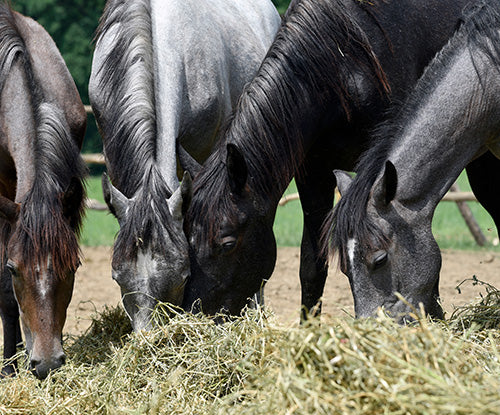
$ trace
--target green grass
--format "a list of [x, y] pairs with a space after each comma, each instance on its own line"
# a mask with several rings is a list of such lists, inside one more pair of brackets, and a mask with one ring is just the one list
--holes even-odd
[[[116, 234], [119, 229], [118, 223], [114, 217], [107, 211], [101, 211], [87, 210], [86, 216], [84, 223], [80, 240], [83, 245], [88, 246], [107, 246], [112, 245]], [[88, 197], [104, 203], [100, 177], [90, 177], [87, 182], [87, 187]]]
[[[439, 244], [442, 249], [461, 249], [474, 250], [481, 249], [476, 244], [457, 208], [456, 204], [451, 202], [443, 202], [437, 207], [433, 223], [433, 232]], [[274, 228], [278, 246], [299, 246], [301, 241], [303, 218], [299, 200], [289, 202], [284, 206], [278, 207]], [[83, 245], [90, 246], [112, 245], [115, 236], [118, 230], [118, 225], [113, 216], [106, 212], [88, 211], [85, 221], [81, 240]], [[470, 202], [469, 205], [483, 232], [489, 240], [488, 249], [500, 250], [500, 248], [492, 246], [492, 241], [498, 236], [493, 221], [489, 215], [478, 203]], [[103, 202], [100, 177], [91, 177], [88, 181], [88, 189], [89, 197]], [[458, 182], [462, 191], [471, 190], [466, 177], [463, 173]], [[285, 194], [296, 193], [295, 182], [292, 182]]]

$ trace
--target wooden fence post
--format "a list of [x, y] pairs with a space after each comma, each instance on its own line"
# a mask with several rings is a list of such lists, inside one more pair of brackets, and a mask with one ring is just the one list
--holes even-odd
[[[470, 208], [465, 201], [461, 201], [457, 200], [456, 203], [459, 210], [476, 242], [480, 246], [486, 246], [487, 240], [474, 217]], [[450, 192], [454, 193], [455, 191], [457, 194], [460, 190], [458, 184], [454, 183], [450, 188]]]

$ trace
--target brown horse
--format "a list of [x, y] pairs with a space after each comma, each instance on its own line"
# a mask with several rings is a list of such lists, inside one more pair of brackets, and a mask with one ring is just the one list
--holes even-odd
[[[46, 377], [49, 371], [59, 367], [66, 361], [61, 342], [62, 329], [66, 318], [66, 310], [71, 298], [75, 272], [79, 264], [78, 234], [84, 209], [84, 192], [83, 180], [86, 170], [79, 153], [86, 124], [86, 114], [73, 80], [55, 44], [46, 31], [36, 22], [13, 11], [5, 3], [0, 3], [0, 246], [1, 272], [0, 310], [4, 333], [4, 359], [9, 359], [16, 353], [16, 346], [21, 338], [19, 316], [22, 322], [31, 369], [40, 378]], [[3, 376], [15, 372], [16, 362], [4, 361]]]

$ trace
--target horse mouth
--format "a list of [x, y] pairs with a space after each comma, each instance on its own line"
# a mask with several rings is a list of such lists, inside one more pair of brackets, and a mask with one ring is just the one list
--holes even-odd
[[411, 324], [423, 317], [428, 316], [434, 319], [443, 319], [444, 315], [442, 309], [437, 300], [417, 301], [410, 298], [406, 299], [399, 297], [386, 302], [380, 307], [384, 313], [395, 320], [398, 324], [403, 325]]

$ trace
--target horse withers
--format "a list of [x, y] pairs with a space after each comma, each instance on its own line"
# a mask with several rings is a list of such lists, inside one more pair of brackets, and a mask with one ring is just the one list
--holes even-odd
[[0, 250], [2, 264], [0, 306], [4, 337], [4, 359], [3, 376], [15, 372], [16, 364], [11, 359], [21, 338], [19, 316], [22, 323], [30, 367], [38, 378], [45, 378], [50, 370], [60, 367], [66, 361], [61, 342], [67, 307], [71, 299], [75, 272], [79, 264], [79, 247], [77, 238], [83, 213], [84, 191], [83, 180], [86, 169], [79, 152], [86, 124], [86, 114], [73, 80], [55, 44], [48, 34], [38, 23], [13, 11], [4, 3], [0, 3]]
[[440, 250], [432, 234], [431, 224], [436, 205], [466, 167], [472, 189], [480, 202], [492, 216], [498, 229], [500, 224], [500, 163], [498, 150], [500, 141], [500, 6], [498, 2], [483, 1], [475, 4], [465, 12], [464, 21], [450, 41], [431, 63], [406, 102], [394, 118], [378, 129], [379, 144], [368, 151], [359, 162], [357, 177], [353, 180], [344, 172], [335, 172], [343, 195], [331, 218], [331, 247], [339, 253], [341, 269], [348, 275], [355, 303], [356, 315], [363, 317], [374, 315], [379, 307], [402, 322], [413, 319], [411, 315], [422, 303], [429, 316], [442, 319], [443, 313], [439, 300], [439, 275], [441, 264]]
[[113, 250], [112, 273], [121, 290], [124, 307], [132, 322], [134, 331], [150, 327], [151, 313], [158, 300], [178, 305], [182, 303], [184, 286], [190, 274], [188, 244], [183, 231], [183, 218], [191, 197], [191, 179], [187, 174], [179, 187], [182, 171], [178, 169], [176, 149], [179, 143], [199, 162], [204, 161], [219, 138], [221, 127], [234, 108], [244, 86], [255, 74], [280, 24], [280, 17], [270, 0], [218, 0], [206, 1], [182, 0], [109, 0], [98, 28], [89, 89], [90, 100], [101, 132], [109, 177], [103, 178], [103, 188], [106, 202], [121, 226]]

